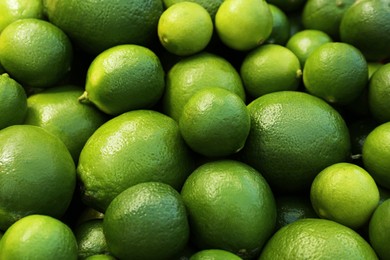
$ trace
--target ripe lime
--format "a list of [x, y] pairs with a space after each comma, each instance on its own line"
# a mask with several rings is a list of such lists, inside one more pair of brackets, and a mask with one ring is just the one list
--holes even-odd
[[70, 260], [77, 260], [77, 243], [72, 231], [69, 227], [62, 222], [54, 218], [44, 215], [29, 215], [19, 220], [9, 227], [0, 241], [0, 259], [47, 259]]
[[276, 216], [276, 209], [273, 194], [268, 184], [261, 174], [251, 167], [238, 161], [228, 160], [221, 160], [202, 164], [187, 178], [182, 189], [181, 193], [188, 212], [192, 238], [200, 249], [218, 248], [232, 252], [243, 258], [252, 258], [258, 255], [263, 245], [274, 231]]
[[171, 6], [163, 12], [163, 13], [160, 17], [158, 24], [158, 36], [161, 44], [171, 53], [182, 56], [187, 55], [191, 55], [201, 51], [206, 47], [211, 39], [213, 32], [213, 22], [211, 17], [207, 10], [201, 5], [194, 2], [181, 2]]
[[302, 22], [306, 30], [307, 29], [314, 29], [322, 31], [330, 36], [334, 39], [339, 39], [339, 28], [342, 18], [344, 14], [348, 9], [356, 0], [307, 0], [302, 10]]
[[278, 7], [274, 5], [270, 4], [268, 4], [269, 7], [272, 15], [272, 19], [273, 21], [272, 25], [272, 30], [270, 35], [265, 42], [266, 43], [276, 44], [283, 45], [287, 42], [290, 36], [290, 22], [285, 12], [283, 11]]
[[240, 74], [246, 90], [251, 97], [256, 98], [268, 93], [285, 90], [296, 90], [301, 83], [302, 73], [300, 62], [296, 55], [290, 50], [283, 46], [275, 44], [265, 44], [254, 49], [246, 55], [241, 65]]
[[0, 74], [0, 115], [1, 113], [0, 122], [0, 130], [9, 126], [18, 124], [22, 124], [26, 115], [27, 111], [27, 96], [25, 91], [21, 85], [17, 82], [11, 78], [10, 78], [8, 74]]
[[367, 136], [365, 141], [363, 145], [362, 154], [363, 161], [364, 167], [372, 176], [379, 185], [384, 187], [390, 189], [390, 128], [390, 122], [382, 124], [378, 126], [370, 132]]
[[378, 0], [374, 1], [370, 0], [359, 0], [354, 3], [345, 13], [342, 18], [340, 25], [340, 35], [341, 41], [352, 44], [360, 50], [365, 56], [368, 61], [381, 61], [387, 58], [390, 58], [390, 23], [388, 22], [390, 18], [390, 6], [387, 0]]
[[219, 249], [204, 249], [206, 250], [202, 250], [192, 255], [189, 259], [190, 260], [243, 260], [240, 257], [228, 251]]
[[27, 99], [27, 114], [25, 118], [24, 124], [40, 126], [58, 137], [64, 142], [71, 154], [76, 163], [80, 153], [85, 143], [95, 130], [107, 120], [107, 117], [95, 107], [86, 105], [80, 104], [77, 99], [83, 92], [82, 88], [72, 85], [63, 85], [53, 87], [31, 95]]
[[76, 181], [76, 176], [75, 165], [70, 154], [65, 145], [60, 139], [42, 128], [36, 126], [26, 125], [14, 125], [0, 130], [0, 163], [1, 167], [0, 176], [1, 189], [0, 190], [0, 229], [4, 230], [17, 220], [27, 215], [34, 214], [43, 214], [55, 217], [60, 217], [64, 214], [68, 207], [75, 189]]
[[184, 248], [188, 242], [189, 234], [189, 228], [185, 206], [179, 193], [169, 185], [158, 182], [145, 182], [133, 186], [125, 190], [121, 193], [112, 201], [107, 209], [103, 222], [103, 229], [110, 252], [115, 256], [121, 259], [153, 259], [157, 256], [161, 259], [169, 259]]
[[374, 251], [370, 245], [366, 240], [353, 230], [345, 226], [333, 221], [322, 219], [309, 218], [296, 221], [282, 228], [273, 235], [264, 247], [259, 260], [289, 259], [293, 260], [314, 259], [357, 259], [376, 260], [378, 259]]
[[309, 188], [314, 177], [324, 168], [334, 163], [346, 160], [350, 152], [350, 140], [347, 126], [340, 114], [332, 107], [324, 101], [307, 93], [291, 91], [281, 91], [264, 95], [251, 102], [248, 106], [251, 117], [251, 130], [242, 154], [244, 160], [259, 171], [276, 191], [283, 192], [301, 192]]
[[219, 157], [231, 155], [242, 149], [244, 145], [250, 129], [250, 120], [249, 113], [245, 104], [239, 96], [225, 89], [214, 87], [201, 90], [192, 96], [184, 107], [179, 122], [180, 131], [184, 139], [191, 149], [203, 155], [210, 157]]
[[215, 15], [220, 5], [224, 0], [163, 0], [164, 6], [167, 8], [174, 4], [186, 1], [191, 2], [197, 3], [204, 7], [209, 13], [214, 21]]
[[330, 36], [323, 32], [319, 30], [310, 29], [306, 29], [298, 32], [291, 36], [287, 42], [286, 47], [292, 51], [298, 58], [300, 62], [302, 67], [303, 67], [307, 59], [312, 52], [318, 47], [325, 43], [331, 42], [333, 41]]
[[148, 46], [156, 39], [156, 33], [158, 20], [163, 10], [163, 4], [161, 0], [151, 0], [147, 1], [141, 0], [126, 1], [128, 0], [96, 1], [58, 0], [43, 0], [47, 16], [50, 22], [62, 29], [73, 41], [85, 51], [95, 55], [109, 48], [123, 44], [134, 44]]
[[1, 12], [0, 21], [0, 33], [8, 25], [14, 21], [19, 19], [30, 18], [34, 18], [41, 19], [44, 17], [43, 10], [43, 4], [41, 0], [5, 0], [0, 2], [0, 8]]
[[100, 254], [107, 254], [109, 253], [104, 233], [103, 232], [103, 219], [97, 219], [93, 220], [89, 220], [75, 227], [73, 231], [76, 238], [77, 243], [78, 247], [78, 259], [84, 259], [90, 256]]
[[372, 76], [369, 83], [368, 92], [368, 96], [369, 108], [372, 115], [378, 122], [382, 123], [390, 121], [390, 105], [389, 107], [390, 101], [390, 63], [387, 63], [378, 68]]
[[322, 170], [315, 178], [311, 186], [310, 197], [313, 207], [319, 217], [335, 221], [353, 229], [358, 229], [368, 222], [373, 212], [378, 205], [380, 197], [378, 188], [374, 180], [369, 173], [359, 166], [349, 163], [336, 163]]
[[366, 86], [368, 81], [368, 65], [363, 55], [358, 49], [349, 44], [340, 42], [331, 42], [323, 44], [314, 50], [309, 56], [306, 61], [303, 72], [303, 79], [304, 85], [308, 92], [314, 95], [322, 98], [328, 102], [339, 104], [347, 104], [358, 98]]
[[110, 48], [99, 54], [92, 62], [88, 69], [84, 94], [80, 98], [80, 102], [91, 102], [104, 112], [111, 115], [117, 115], [132, 110], [145, 108], [149, 108], [157, 103], [164, 91], [165, 83], [165, 74], [159, 59], [155, 53], [149, 49], [145, 47], [137, 45], [128, 44], [126, 45], [121, 45]]
[[271, 34], [272, 30], [273, 18], [269, 6], [265, 0], [248, 0], [244, 1], [240, 0], [225, 0], [218, 9], [215, 18], [215, 28], [219, 37], [224, 44], [233, 49], [241, 51], [246, 51], [254, 48], [264, 43]]
[[56, 26], [46, 21], [33, 18], [16, 20], [4, 29], [0, 35], [0, 61], [5, 70], [16, 80], [21, 84], [32, 87], [49, 87], [63, 79], [70, 69], [73, 56], [73, 51], [71, 43], [66, 34]]
[[233, 66], [225, 59], [220, 56], [209, 53], [203, 52], [183, 59], [179, 61], [171, 68], [167, 74], [165, 92], [163, 98], [163, 112], [176, 120], [179, 120], [184, 106], [192, 95], [201, 89], [208, 87], [220, 87], [231, 91], [241, 97], [242, 100], [245, 101], [245, 91], [239, 74]]
[[381, 204], [377, 207], [372, 216], [369, 223], [369, 241], [373, 248], [377, 254], [381, 259], [390, 259], [390, 253], [388, 249], [388, 241], [390, 241], [390, 199], [387, 199]]
[[160, 181], [172, 185], [175, 189], [180, 189], [184, 181], [193, 169], [193, 159], [188, 148], [181, 136], [177, 122], [167, 116], [153, 110], [134, 110], [120, 115], [110, 120], [97, 129], [87, 142], [80, 155], [78, 167], [78, 175], [82, 185], [83, 199], [86, 204], [100, 211], [104, 212], [109, 203], [121, 192], [127, 188], [141, 182], [152, 181]]

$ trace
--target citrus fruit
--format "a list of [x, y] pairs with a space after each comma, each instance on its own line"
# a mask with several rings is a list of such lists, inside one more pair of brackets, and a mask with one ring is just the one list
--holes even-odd
[[160, 17], [158, 24], [158, 36], [161, 44], [170, 52], [177, 55], [190, 55], [202, 51], [208, 44], [211, 39], [213, 32], [213, 22], [211, 17], [207, 10], [200, 4], [193, 2], [188, 2], [184, 1], [173, 5], [166, 9]]
[[340, 42], [330, 42], [321, 45], [310, 54], [306, 61], [303, 72], [303, 79], [304, 85], [308, 92], [314, 95], [322, 98], [328, 102], [339, 104], [348, 104], [358, 97], [366, 86], [368, 81], [368, 65], [362, 53], [356, 48], [349, 44]]
[[242, 157], [247, 163], [258, 170], [264, 176], [275, 192], [293, 193], [302, 192], [309, 189], [312, 181], [317, 174], [326, 167], [334, 163], [346, 160], [350, 153], [350, 139], [347, 126], [340, 114], [332, 107], [324, 101], [307, 93], [292, 91], [281, 91], [267, 94], [256, 99], [248, 105], [251, 118], [251, 129], [245, 146], [242, 151]]
[[1, 167], [0, 178], [1, 187], [0, 192], [0, 229], [4, 230], [17, 220], [27, 215], [34, 214], [43, 214], [55, 217], [60, 217], [65, 213], [74, 193], [76, 181], [75, 165], [70, 154], [65, 145], [60, 139], [40, 127], [28, 125], [14, 125], [0, 130], [0, 163]]
[[80, 104], [77, 99], [83, 92], [83, 89], [74, 85], [59, 85], [31, 95], [27, 99], [27, 113], [25, 119], [24, 124], [40, 126], [58, 137], [64, 142], [71, 154], [76, 163], [80, 153], [85, 143], [95, 130], [107, 120], [107, 116], [94, 107], [86, 105]]
[[367, 63], [368, 67], [369, 75], [369, 79], [371, 79], [371, 78], [374, 73], [375, 72], [381, 67], [384, 65], [383, 63], [379, 62], [369, 62]]
[[7, 26], [2, 32], [0, 36], [0, 62], [9, 75], [23, 85], [42, 88], [49, 87], [63, 79], [70, 69], [73, 56], [73, 49], [70, 41], [66, 34], [60, 29], [54, 25], [46, 21], [34, 18], [21, 19], [14, 22]]
[[303, 6], [306, 2], [306, 0], [267, 0], [268, 3], [274, 5], [278, 7], [285, 12], [289, 14], [293, 12], [299, 12], [303, 7]]
[[303, 67], [307, 59], [312, 52], [318, 47], [325, 43], [331, 42], [333, 41], [331, 37], [323, 31], [311, 29], [305, 29], [296, 33], [289, 38], [285, 46], [294, 53], [298, 58], [300, 62], [302, 67]]
[[358, 229], [368, 222], [373, 212], [378, 205], [380, 197], [378, 188], [374, 180], [369, 173], [359, 166], [349, 163], [336, 163], [322, 170], [315, 178], [311, 186], [310, 197], [313, 207], [317, 214], [322, 218], [330, 219], [353, 229]]
[[288, 40], [290, 36], [290, 22], [285, 12], [283, 11], [278, 7], [276, 5], [268, 4], [270, 10], [272, 15], [272, 21], [273, 19], [272, 26], [272, 30], [270, 35], [265, 42], [266, 43], [285, 45], [285, 44]]
[[97, 255], [93, 255], [86, 258], [84, 259], [87, 260], [116, 260], [116, 258], [112, 256], [103, 254], [99, 254]]
[[388, 63], [383, 65], [375, 71], [370, 79], [368, 90], [368, 98], [369, 108], [372, 115], [377, 121], [382, 123], [390, 121], [390, 106], [389, 108], [390, 100], [390, 63]]
[[366, 240], [353, 230], [345, 226], [331, 220], [311, 218], [307, 218], [296, 221], [282, 228], [278, 231], [269, 239], [258, 260], [279, 259], [293, 260], [314, 259], [378, 259], [374, 251], [370, 245]]
[[164, 6], [167, 8], [174, 4], [182, 2], [192, 2], [197, 3], [204, 7], [209, 13], [212, 19], [214, 20], [215, 16], [216, 13], [220, 5], [224, 0], [163, 0]]
[[210, 87], [199, 91], [192, 96], [184, 107], [179, 122], [179, 126], [181, 134], [186, 142], [192, 150], [205, 156], [216, 157], [228, 156], [237, 152], [243, 148], [250, 129], [250, 120], [249, 113], [245, 104], [240, 97], [230, 91], [222, 88]]
[[280, 228], [298, 220], [298, 219], [309, 218], [317, 218], [318, 216], [312, 207], [311, 202], [308, 196], [298, 195], [282, 195], [280, 196], [276, 196], [275, 200], [276, 200], [277, 217], [276, 222], [276, 226], [275, 230], [279, 230]]
[[284, 46], [273, 44], [265, 44], [254, 49], [245, 56], [240, 68], [240, 74], [245, 88], [247, 92], [251, 97], [256, 98], [268, 93], [285, 90], [296, 90], [301, 82], [302, 74], [301, 66], [299, 60], [295, 54]]
[[145, 108], [149, 108], [156, 104], [162, 95], [165, 87], [165, 73], [159, 59], [153, 51], [143, 46], [129, 44], [127, 45], [121, 45], [110, 48], [99, 54], [92, 62], [88, 69], [86, 81], [85, 91], [79, 100], [86, 103], [91, 102], [102, 111], [111, 115], [117, 115], [132, 110]]
[[341, 41], [351, 44], [358, 48], [365, 56], [368, 61], [381, 61], [390, 57], [390, 23], [388, 22], [390, 18], [390, 7], [387, 0], [360, 0], [355, 2], [345, 13], [342, 18], [340, 25], [340, 37]]
[[369, 241], [373, 248], [377, 254], [381, 259], [389, 259], [390, 257], [388, 247], [388, 243], [390, 240], [390, 199], [387, 199], [381, 204], [377, 207], [372, 216], [369, 223]]
[[25, 91], [23, 87], [17, 82], [11, 78], [10, 78], [8, 74], [0, 74], [0, 112], [1, 116], [0, 121], [0, 130], [8, 126], [19, 124], [23, 123], [25, 116], [27, 112], [27, 96]]
[[0, 2], [0, 10], [2, 10], [2, 14], [0, 17], [0, 32], [8, 25], [14, 21], [19, 20], [17, 19], [32, 18], [43, 19], [44, 16], [43, 11], [43, 4], [41, 0], [4, 0]]
[[153, 259], [157, 256], [161, 259], [169, 259], [184, 248], [188, 241], [189, 235], [189, 228], [185, 206], [179, 192], [172, 188], [170, 185], [159, 182], [144, 182], [128, 188], [122, 192], [112, 201], [107, 209], [103, 222], [103, 229], [110, 252], [115, 256], [121, 259]]
[[77, 243], [78, 247], [78, 259], [84, 259], [90, 256], [100, 254], [107, 254], [109, 253], [105, 237], [103, 231], [103, 219], [97, 219], [93, 220], [89, 220], [75, 227], [73, 231], [76, 238]]
[[188, 211], [189, 220], [191, 231], [191, 238], [200, 249], [207, 249], [214, 248], [229, 251], [245, 259], [256, 257], [264, 244], [274, 231], [276, 216], [276, 208], [273, 194], [268, 184], [261, 174], [251, 167], [241, 162], [232, 160], [220, 160], [209, 162], [201, 165], [192, 172], [185, 182], [181, 191], [182, 197]]
[[319, 30], [324, 32], [330, 36], [334, 39], [339, 39], [339, 28], [342, 18], [344, 14], [355, 1], [356, 0], [307, 0], [303, 7], [302, 12], [302, 22], [306, 30], [307, 29], [314, 29]]
[[266, 0], [224, 0], [218, 9], [215, 18], [215, 28], [219, 37], [224, 44], [233, 49], [241, 51], [246, 51], [254, 48], [265, 42], [267, 38], [271, 35], [273, 22], [272, 14]]
[[166, 79], [166, 86], [162, 101], [163, 109], [164, 113], [176, 120], [179, 120], [184, 106], [192, 95], [201, 89], [208, 87], [220, 87], [231, 91], [241, 97], [245, 102], [245, 91], [239, 74], [230, 62], [220, 56], [211, 53], [203, 52], [184, 58], [179, 61], [168, 71]]
[[181, 136], [177, 122], [167, 116], [156, 111], [148, 110], [135, 110], [120, 115], [108, 121], [96, 130], [88, 140], [81, 152], [77, 171], [82, 184], [83, 199], [87, 205], [103, 212], [112, 200], [121, 192], [127, 188], [141, 182], [152, 181], [160, 181], [172, 185], [175, 189], [180, 189], [186, 178], [193, 169], [193, 159], [189, 150]]
[[367, 136], [362, 149], [362, 156], [364, 167], [372, 176], [379, 185], [384, 187], [390, 190], [390, 162], [389, 158], [390, 154], [390, 121], [379, 125], [370, 132]]
[[61, 28], [64, 32], [68, 34], [75, 44], [87, 52], [95, 55], [109, 48], [123, 44], [133, 44], [149, 46], [156, 37], [155, 33], [157, 29], [158, 20], [163, 11], [163, 4], [161, 0], [154, 0], [146, 1], [142, 0], [128, 1], [124, 0], [98, 1], [56, 0], [44, 0], [45, 11], [50, 22]]
[[189, 259], [190, 260], [241, 260], [242, 258], [228, 251], [219, 249], [204, 249], [206, 250], [202, 250], [192, 255]]
[[69, 227], [62, 222], [49, 216], [43, 215], [29, 215], [19, 220], [9, 227], [0, 241], [0, 259], [47, 259], [70, 260], [77, 260], [77, 243], [72, 231]]

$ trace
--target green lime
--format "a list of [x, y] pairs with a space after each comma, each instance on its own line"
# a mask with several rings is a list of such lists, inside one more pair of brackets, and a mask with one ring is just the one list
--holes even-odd
[[288, 40], [290, 37], [290, 21], [287, 16], [285, 12], [275, 5], [269, 4], [268, 5], [269, 7], [272, 15], [273, 21], [272, 25], [272, 30], [270, 35], [265, 42], [266, 43], [285, 45]]
[[219, 249], [204, 249], [206, 250], [202, 250], [192, 255], [189, 259], [190, 260], [240, 260], [243, 258], [241, 258], [235, 254], [232, 253], [228, 251]]
[[84, 259], [90, 256], [100, 254], [107, 254], [109, 253], [104, 233], [103, 232], [103, 219], [97, 219], [93, 220], [90, 220], [82, 223], [76, 227], [75, 227], [73, 231], [77, 241], [78, 249], [78, 259]]
[[167, 8], [174, 4], [187, 1], [197, 3], [204, 7], [209, 13], [214, 21], [215, 15], [219, 7], [224, 0], [163, 0], [164, 6]]
[[368, 93], [368, 98], [369, 108], [372, 115], [378, 122], [382, 123], [390, 121], [390, 105], [389, 107], [390, 101], [390, 63], [381, 66], [375, 71], [371, 77], [369, 82]]
[[369, 241], [372, 246], [380, 259], [389, 259], [390, 255], [387, 242], [390, 241], [390, 199], [386, 199], [382, 204], [377, 207], [372, 216], [369, 223]]

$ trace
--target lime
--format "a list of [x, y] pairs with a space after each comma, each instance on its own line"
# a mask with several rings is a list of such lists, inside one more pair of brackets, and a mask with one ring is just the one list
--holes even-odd
[[378, 122], [382, 123], [390, 121], [390, 106], [389, 108], [390, 100], [390, 62], [379, 67], [372, 76], [369, 83], [368, 92], [368, 98], [369, 108], [372, 115]]
[[235, 153], [242, 149], [244, 145], [250, 129], [250, 118], [246, 105], [239, 96], [225, 89], [213, 87], [215, 88], [206, 88], [197, 92], [192, 96], [184, 107], [179, 122], [180, 131], [184, 139], [189, 146], [193, 150], [205, 156], [214, 157], [218, 157], [227, 156]]
[[201, 51], [206, 47], [211, 39], [213, 32], [213, 22], [211, 17], [207, 10], [200, 4], [193, 2], [180, 2], [167, 8], [160, 17], [158, 24], [158, 36], [161, 43], [166, 49], [174, 54], [183, 56], [184, 55], [191, 55]]
[[268, 5], [269, 7], [272, 15], [273, 21], [272, 25], [272, 30], [270, 35], [265, 42], [267, 43], [285, 45], [285, 44], [288, 40], [290, 36], [290, 22], [285, 12], [275, 5], [270, 4]]
[[189, 228], [185, 206], [179, 193], [169, 185], [158, 182], [145, 182], [130, 187], [122, 192], [112, 201], [107, 209], [103, 222], [103, 229], [110, 252], [115, 256], [121, 259], [153, 259], [157, 256], [161, 259], [169, 259], [184, 248], [187, 243], [189, 236]]
[[390, 254], [388, 248], [388, 241], [390, 241], [390, 199], [386, 199], [382, 204], [377, 207], [372, 216], [369, 223], [369, 241], [372, 246], [377, 254], [381, 259], [390, 259]]
[[107, 254], [109, 253], [104, 233], [103, 232], [103, 219], [94, 219], [96, 220], [91, 220], [84, 222], [79, 225], [75, 227], [73, 231], [76, 238], [77, 243], [78, 247], [78, 259], [84, 259], [90, 256], [100, 254]]
[[189, 259], [190, 260], [241, 260], [242, 258], [228, 251], [219, 249], [204, 249], [206, 250], [202, 250], [192, 255]]
[[209, 13], [212, 19], [214, 20], [215, 16], [216, 13], [219, 7], [224, 0], [163, 0], [164, 6], [167, 8], [174, 4], [182, 2], [192, 2], [197, 3], [204, 7]]
[[245, 89], [251, 97], [256, 98], [268, 93], [286, 90], [296, 90], [301, 83], [302, 73], [300, 62], [296, 55], [290, 50], [283, 46], [275, 44], [266, 44], [256, 48], [248, 53], [241, 64], [240, 73]]
[[218, 9], [215, 18], [215, 28], [218, 35], [224, 44], [233, 49], [242, 51], [246, 51], [254, 48], [265, 42], [272, 32], [273, 18], [271, 11], [265, 0], [248, 0], [244, 1], [240, 0], [225, 0]]
[[85, 204], [103, 212], [114, 198], [125, 189], [141, 182], [152, 181], [160, 181], [171, 185], [179, 190], [187, 177], [193, 170], [193, 159], [189, 150], [181, 136], [177, 122], [167, 116], [156, 111], [148, 110], [135, 110], [120, 115], [110, 120], [97, 129], [89, 139], [81, 152], [77, 170], [82, 186], [83, 200]]
[[181, 194], [188, 211], [191, 234], [191, 238], [200, 249], [207, 249], [214, 248], [229, 251], [245, 259], [251, 259], [257, 256], [264, 244], [274, 231], [276, 216], [276, 208], [273, 194], [268, 184], [261, 174], [251, 167], [241, 162], [232, 160], [218, 160], [200, 165], [186, 180], [182, 189]]
[[100, 254], [96, 255], [93, 255], [86, 258], [84, 259], [87, 260], [116, 260], [116, 258], [110, 255]]
[[18, 124], [22, 124], [26, 115], [27, 111], [27, 96], [25, 91], [23, 87], [17, 82], [11, 78], [10, 78], [8, 74], [0, 74], [0, 112], [1, 116], [0, 121], [0, 130], [9, 126]]
[[77, 260], [77, 242], [71, 229], [62, 222], [54, 218], [44, 215], [29, 215], [19, 220], [9, 227], [0, 241], [0, 259], [47, 259], [70, 260]]
[[16, 20], [4, 29], [0, 36], [0, 62], [9, 75], [20, 83], [32, 87], [49, 87], [59, 82], [69, 72], [73, 56], [73, 49], [70, 41], [66, 34], [60, 29], [54, 25], [46, 21], [34, 18]]

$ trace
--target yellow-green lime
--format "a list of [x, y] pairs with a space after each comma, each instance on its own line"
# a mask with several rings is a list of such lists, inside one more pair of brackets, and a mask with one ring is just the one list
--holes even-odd
[[196, 152], [208, 157], [221, 157], [231, 155], [242, 149], [244, 145], [250, 129], [250, 117], [246, 105], [240, 97], [228, 90], [222, 88], [210, 87], [199, 91], [192, 96], [186, 104], [183, 109], [179, 122], [180, 131], [184, 139], [191, 149]]
[[250, 166], [239, 161], [229, 160], [217, 160], [200, 165], [186, 180], [182, 189], [181, 194], [188, 212], [192, 240], [200, 250], [213, 248], [229, 251], [245, 259], [251, 259], [256, 257], [274, 230], [276, 218], [276, 208], [273, 194], [267, 182], [260, 173]]
[[298, 58], [302, 66], [303, 67], [309, 55], [318, 47], [325, 43], [331, 42], [333, 41], [331, 37], [323, 31], [311, 29], [305, 29], [296, 33], [289, 38], [285, 46], [292, 51]]
[[111, 201], [121, 192], [129, 187], [142, 182], [153, 181], [158, 181], [166, 183], [179, 190], [187, 177], [193, 171], [193, 158], [180, 133], [178, 123], [168, 116], [152, 110], [135, 110], [116, 116], [98, 128], [88, 140], [81, 152], [77, 170], [82, 186], [83, 199], [86, 205], [93, 207], [99, 211], [104, 212]]
[[204, 52], [184, 58], [179, 61], [168, 71], [166, 79], [166, 87], [162, 101], [163, 109], [164, 113], [178, 121], [181, 115], [184, 106], [192, 95], [201, 89], [208, 87], [220, 87], [231, 91], [239, 96], [245, 102], [245, 92], [240, 75], [230, 62], [224, 58], [215, 54]]
[[49, 87], [63, 79], [70, 69], [73, 56], [73, 50], [72, 45], [67, 35], [60, 29], [54, 25], [44, 20], [33, 18], [20, 19], [12, 23], [4, 29], [0, 35], [0, 62], [9, 75], [23, 85], [42, 88]]
[[272, 15], [273, 21], [272, 25], [272, 30], [270, 35], [265, 42], [268, 43], [283, 45], [287, 42], [290, 36], [290, 22], [285, 12], [275, 5], [271, 4], [268, 4], [269, 7]]
[[365, 56], [368, 61], [383, 61], [388, 58], [390, 58], [390, 23], [388, 22], [390, 18], [390, 6], [387, 0], [360, 0], [358, 1], [353, 1], [354, 3], [345, 13], [342, 18], [339, 29], [341, 41], [351, 44], [358, 48]]
[[355, 1], [356, 0], [307, 0], [303, 7], [301, 14], [302, 14], [302, 22], [306, 30], [307, 29], [314, 29], [322, 31], [330, 36], [334, 39], [339, 39], [339, 28], [342, 18], [344, 14]]
[[14, 79], [10, 78], [8, 74], [0, 74], [0, 115], [1, 113], [0, 122], [0, 130], [9, 126], [18, 124], [22, 124], [26, 115], [27, 111], [27, 96], [25, 91], [23, 87], [17, 82]]
[[0, 241], [0, 259], [47, 259], [70, 260], [77, 260], [77, 243], [74, 235], [71, 229], [64, 223], [52, 217], [44, 215], [29, 215], [19, 220], [9, 227]]
[[374, 178], [378, 185], [382, 186], [385, 188], [390, 189], [390, 162], [389, 158], [390, 154], [390, 121], [385, 123], [381, 124], [372, 130], [367, 136], [362, 149], [362, 155], [364, 167], [370, 174]]
[[201, 51], [207, 46], [211, 39], [213, 32], [213, 22], [211, 17], [207, 10], [200, 4], [193, 2], [180, 2], [171, 6], [163, 12], [159, 19], [158, 26], [158, 36], [161, 44], [171, 53], [182, 56], [187, 55], [191, 55]]
[[19, 20], [17, 19], [32, 18], [43, 19], [44, 15], [43, 10], [43, 5], [42, 0], [4, 0], [0, 2], [1, 17], [0, 15], [0, 32], [8, 25], [14, 21]]
[[103, 222], [103, 229], [109, 250], [112, 254], [120, 259], [154, 259], [158, 256], [159, 259], [170, 259], [183, 249], [186, 245], [188, 241], [190, 232], [185, 205], [179, 193], [169, 185], [159, 182], [144, 182], [128, 188], [121, 193], [112, 201], [107, 209]]
[[256, 98], [268, 93], [286, 90], [297, 90], [302, 78], [302, 71], [299, 59], [295, 54], [286, 47], [276, 44], [265, 44], [258, 47], [248, 53], [243, 60], [240, 69], [240, 74], [246, 91], [252, 98]]
[[1, 189], [0, 190], [0, 229], [5, 230], [13, 223], [24, 216], [32, 214], [43, 214], [55, 217], [61, 217], [67, 209], [71, 201], [76, 185], [76, 172], [75, 165], [69, 151], [61, 140], [44, 129], [37, 126], [25, 125], [14, 125], [0, 130], [0, 163], [1, 167], [0, 176]]
[[369, 83], [368, 92], [368, 99], [369, 109], [372, 115], [378, 122], [382, 123], [390, 121], [390, 105], [389, 107], [390, 101], [390, 62], [381, 66], [375, 71], [370, 79]]
[[388, 249], [388, 241], [390, 241], [390, 199], [386, 199], [382, 204], [377, 207], [372, 216], [369, 223], [369, 241], [375, 251], [380, 259], [390, 259], [390, 253]]
[[107, 120], [107, 116], [100, 111], [95, 107], [79, 103], [77, 99], [83, 92], [83, 88], [73, 85], [59, 85], [31, 95], [27, 99], [27, 113], [25, 119], [24, 124], [40, 126], [58, 137], [64, 142], [71, 154], [76, 163], [80, 153], [85, 143], [95, 130]]
[[243, 258], [241, 258], [237, 255], [225, 250], [219, 249], [204, 249], [206, 250], [202, 250], [192, 255], [189, 259], [190, 260], [240, 260]]
[[311, 183], [316, 175], [326, 167], [334, 163], [344, 161], [350, 156], [350, 139], [347, 126], [343, 118], [334, 108], [324, 101], [307, 93], [294, 91], [280, 91], [267, 94], [256, 99], [248, 105], [251, 118], [251, 130], [242, 152], [243, 159], [249, 164], [258, 170], [263, 175], [273, 188], [274, 192], [294, 193], [309, 190]]
[[50, 22], [62, 29], [73, 41], [78, 46], [83, 50], [94, 55], [114, 46], [124, 44], [135, 44], [145, 46], [150, 46], [152, 42], [157, 39], [156, 34], [158, 20], [163, 11], [163, 2], [160, 0], [137, 0], [129, 1], [125, 0], [105, 1], [86, 1], [64, 0], [59, 1], [55, 0], [43, 0], [46, 14]]
[[110, 255], [103, 254], [99, 254], [97, 255], [93, 255], [86, 258], [84, 259], [87, 260], [114, 260], [118, 259]]
[[373, 212], [379, 204], [380, 197], [378, 188], [374, 180], [368, 172], [362, 168], [354, 164], [348, 163], [336, 163], [322, 170], [315, 178], [311, 186], [310, 197], [313, 207], [319, 217], [329, 219], [356, 230], [366, 224], [367, 224]]
[[118, 115], [125, 112], [138, 109], [149, 108], [156, 104], [163, 94], [165, 86], [165, 73], [158, 57], [153, 51], [148, 48], [142, 46], [131, 44], [126, 44], [113, 47], [106, 50], [95, 57], [88, 69], [84, 94], [80, 98], [80, 102], [91, 102], [102, 111], [110, 115]]
[[218, 9], [215, 18], [215, 28], [219, 37], [224, 44], [233, 49], [241, 51], [246, 51], [254, 48], [264, 43], [271, 34], [273, 23], [273, 19], [271, 11], [266, 1], [264, 0], [225, 0]]
[[311, 218], [307, 218], [296, 221], [282, 228], [271, 237], [263, 249], [261, 254], [258, 260], [270, 260], [279, 259], [292, 260], [315, 259], [357, 259], [376, 260], [378, 259], [373, 249], [367, 241], [355, 231], [345, 226], [331, 220]]
[[386, 64], [379, 62], [368, 62], [367, 65], [368, 65], [369, 79], [371, 79], [371, 78], [374, 73], [375, 72], [381, 67]]
[[187, 1], [197, 3], [204, 7], [209, 13], [214, 21], [215, 15], [219, 7], [224, 0], [163, 0], [164, 6], [167, 8], [174, 4]]
[[77, 241], [78, 249], [78, 259], [84, 259], [90, 256], [100, 254], [107, 254], [109, 253], [104, 233], [103, 232], [103, 219], [96, 219], [94, 220], [90, 220], [83, 223], [75, 227], [73, 231]]
[[360, 96], [368, 82], [368, 67], [366, 59], [358, 49], [349, 44], [341, 42], [329, 42], [317, 47], [307, 58], [303, 71], [303, 79], [304, 85], [308, 92], [325, 100], [330, 103], [341, 104], [347, 104], [353, 101]]

